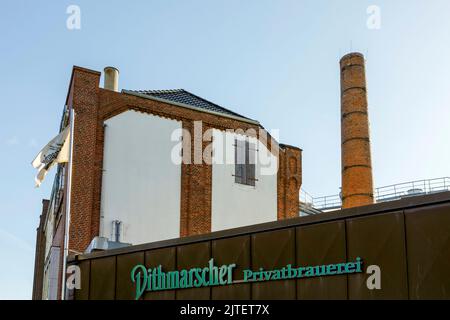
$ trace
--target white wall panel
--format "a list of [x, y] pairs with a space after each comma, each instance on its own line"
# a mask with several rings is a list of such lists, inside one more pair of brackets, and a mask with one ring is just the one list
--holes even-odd
[[180, 207], [181, 165], [173, 163], [171, 157], [172, 149], [178, 143], [170, 140], [173, 131], [181, 128], [181, 122], [134, 111], [127, 111], [106, 121], [105, 135], [101, 209], [100, 235], [111, 239], [113, 234], [112, 221], [117, 220], [122, 221], [121, 234], [121, 242], [138, 244], [180, 237]]
[[[258, 160], [256, 163], [256, 182], [254, 187], [235, 183], [235, 168], [234, 163], [228, 163], [230, 159], [234, 159], [234, 143], [235, 133], [213, 130], [213, 140], [215, 161], [219, 158], [226, 160], [224, 164], [219, 164], [213, 163], [212, 172], [212, 231], [216, 231], [272, 221], [277, 220], [277, 174], [265, 175], [261, 174], [261, 164]], [[265, 146], [260, 143], [258, 153], [263, 152], [273, 163], [277, 164], [277, 158], [269, 152]], [[254, 138], [250, 138], [250, 142], [255, 143], [258, 141]], [[223, 147], [219, 148], [219, 141], [223, 141]]]

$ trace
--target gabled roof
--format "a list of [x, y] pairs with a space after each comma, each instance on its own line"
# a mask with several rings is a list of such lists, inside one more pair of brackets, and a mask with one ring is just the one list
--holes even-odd
[[141, 95], [156, 98], [160, 100], [164, 100], [170, 102], [174, 102], [178, 104], [186, 105], [190, 106], [210, 112], [217, 113], [229, 116], [255, 121], [251, 119], [243, 116], [226, 108], [220, 106], [205, 99], [191, 93], [183, 89], [173, 89], [171, 90], [123, 90], [124, 92], [129, 93], [135, 93]]

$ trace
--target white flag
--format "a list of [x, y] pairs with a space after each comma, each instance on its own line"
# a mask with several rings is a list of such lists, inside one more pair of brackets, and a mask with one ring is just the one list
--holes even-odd
[[39, 170], [35, 178], [36, 187], [39, 187], [45, 177], [47, 173], [54, 164], [59, 163], [64, 163], [68, 162], [69, 158], [70, 129], [68, 126], [62, 131], [54, 138], [43, 148], [32, 162], [32, 166]]

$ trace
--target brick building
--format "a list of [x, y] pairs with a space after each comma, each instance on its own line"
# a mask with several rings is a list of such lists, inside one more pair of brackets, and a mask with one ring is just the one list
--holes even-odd
[[33, 299], [62, 299], [66, 256], [98, 248], [102, 240], [109, 245], [133, 245], [195, 235], [299, 216], [299, 190], [302, 182], [301, 149], [278, 143], [258, 122], [215, 104], [184, 90], [142, 91], [118, 90], [118, 70], [106, 67], [104, 88], [100, 87], [100, 72], [74, 66], [59, 131], [70, 126], [71, 151], [69, 163], [58, 167], [50, 200], [44, 201], [37, 238]]

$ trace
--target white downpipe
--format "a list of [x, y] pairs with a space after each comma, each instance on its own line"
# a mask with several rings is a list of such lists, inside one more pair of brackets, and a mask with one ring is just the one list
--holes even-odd
[[66, 278], [66, 263], [69, 252], [69, 230], [70, 224], [71, 202], [71, 193], [72, 171], [73, 145], [74, 137], [74, 130], [75, 110], [72, 108], [70, 111], [70, 146], [68, 174], [66, 194], [67, 204], [65, 224], [64, 246], [63, 257], [63, 262], [61, 292], [61, 300], [65, 300]]
[[[106, 199], [107, 192], [104, 191], [105, 187], [105, 183], [102, 183], [101, 191], [100, 208], [100, 215], [99, 230], [99, 234], [97, 234], [101, 237], [107, 237], [105, 234], [105, 226], [104, 211], [103, 213], [104, 207], [104, 203], [108, 203]], [[107, 130], [108, 126], [106, 123], [103, 123], [104, 133], [104, 153], [107, 147], [107, 143], [109, 140], [107, 136], [108, 132]], [[106, 156], [103, 157], [102, 180], [103, 181], [105, 181], [104, 178], [106, 172], [105, 168], [107, 168], [107, 163], [106, 165], [107, 158]]]

